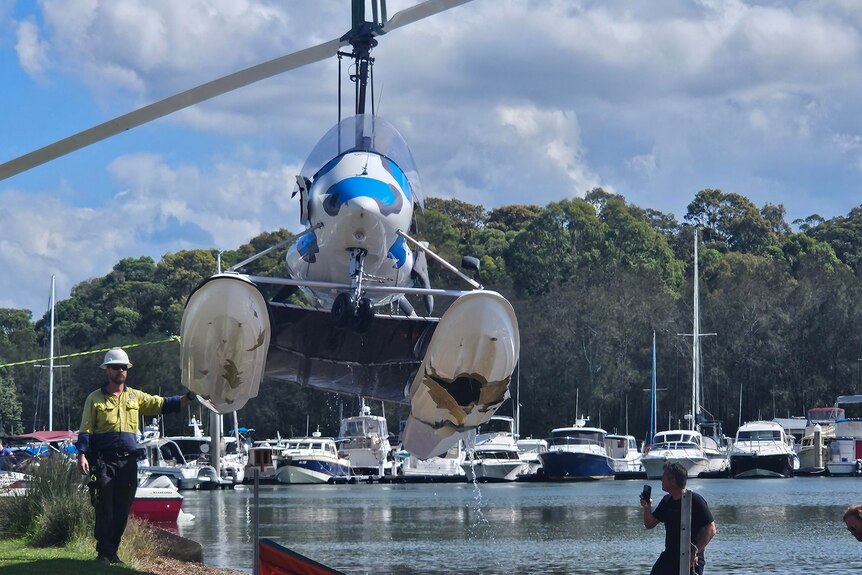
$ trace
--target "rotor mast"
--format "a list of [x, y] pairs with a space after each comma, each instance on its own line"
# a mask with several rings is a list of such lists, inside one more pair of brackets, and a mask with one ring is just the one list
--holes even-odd
[[[372, 11], [372, 20], [366, 20], [366, 0], [352, 0], [352, 26], [350, 31], [341, 39], [349, 41], [354, 50], [350, 54], [338, 53], [353, 58], [356, 68], [355, 73], [351, 75], [351, 80], [356, 83], [355, 92], [355, 115], [365, 114], [367, 99], [366, 95], [369, 82], [370, 70], [372, 64], [371, 51], [379, 43], [375, 37], [383, 33], [383, 27], [386, 21], [386, 0], [370, 0]], [[375, 112], [372, 107], [371, 113]]]

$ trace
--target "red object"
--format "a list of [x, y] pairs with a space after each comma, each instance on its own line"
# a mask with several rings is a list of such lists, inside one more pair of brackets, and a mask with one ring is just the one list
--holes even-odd
[[261, 539], [259, 543], [259, 575], [344, 575], [343, 573], [325, 566], [280, 545], [268, 539]]
[[53, 442], [67, 440], [76, 440], [78, 433], [74, 431], [70, 431], [41, 431], [15, 436], [11, 438], [16, 439], [32, 439], [44, 442]]
[[[156, 523], [176, 523], [182, 504], [182, 497], [178, 495], [149, 495], [145, 494], [143, 496], [139, 493], [134, 500], [131, 507], [131, 514], [140, 519], [144, 519]], [[139, 488], [139, 492], [144, 490]]]

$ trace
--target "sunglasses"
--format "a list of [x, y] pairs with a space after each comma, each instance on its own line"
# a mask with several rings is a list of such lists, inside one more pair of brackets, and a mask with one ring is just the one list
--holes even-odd
[[127, 371], [129, 366], [123, 365], [109, 364], [111, 365], [107, 365], [107, 368], [112, 370], [119, 371]]

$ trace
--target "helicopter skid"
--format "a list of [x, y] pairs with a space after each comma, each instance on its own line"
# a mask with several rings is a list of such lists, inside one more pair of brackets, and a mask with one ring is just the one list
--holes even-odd
[[411, 411], [402, 435], [405, 448], [421, 459], [441, 454], [470, 432], [489, 420], [508, 395], [508, 386], [519, 356], [519, 334], [516, 316], [509, 302], [498, 293], [489, 291], [475, 291], [463, 295], [454, 302], [440, 320], [431, 338], [421, 366], [410, 386], [408, 393]]

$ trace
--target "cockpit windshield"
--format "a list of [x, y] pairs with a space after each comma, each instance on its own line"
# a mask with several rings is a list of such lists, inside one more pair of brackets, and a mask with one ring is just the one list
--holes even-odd
[[409, 181], [413, 198], [420, 207], [424, 207], [424, 199], [418, 173], [411, 152], [400, 133], [390, 124], [378, 116], [363, 114], [345, 119], [329, 130], [317, 144], [307, 159], [301, 171], [302, 176], [313, 182], [316, 174], [332, 160], [347, 152], [358, 151], [370, 151], [381, 155], [393, 161], [403, 172]]

